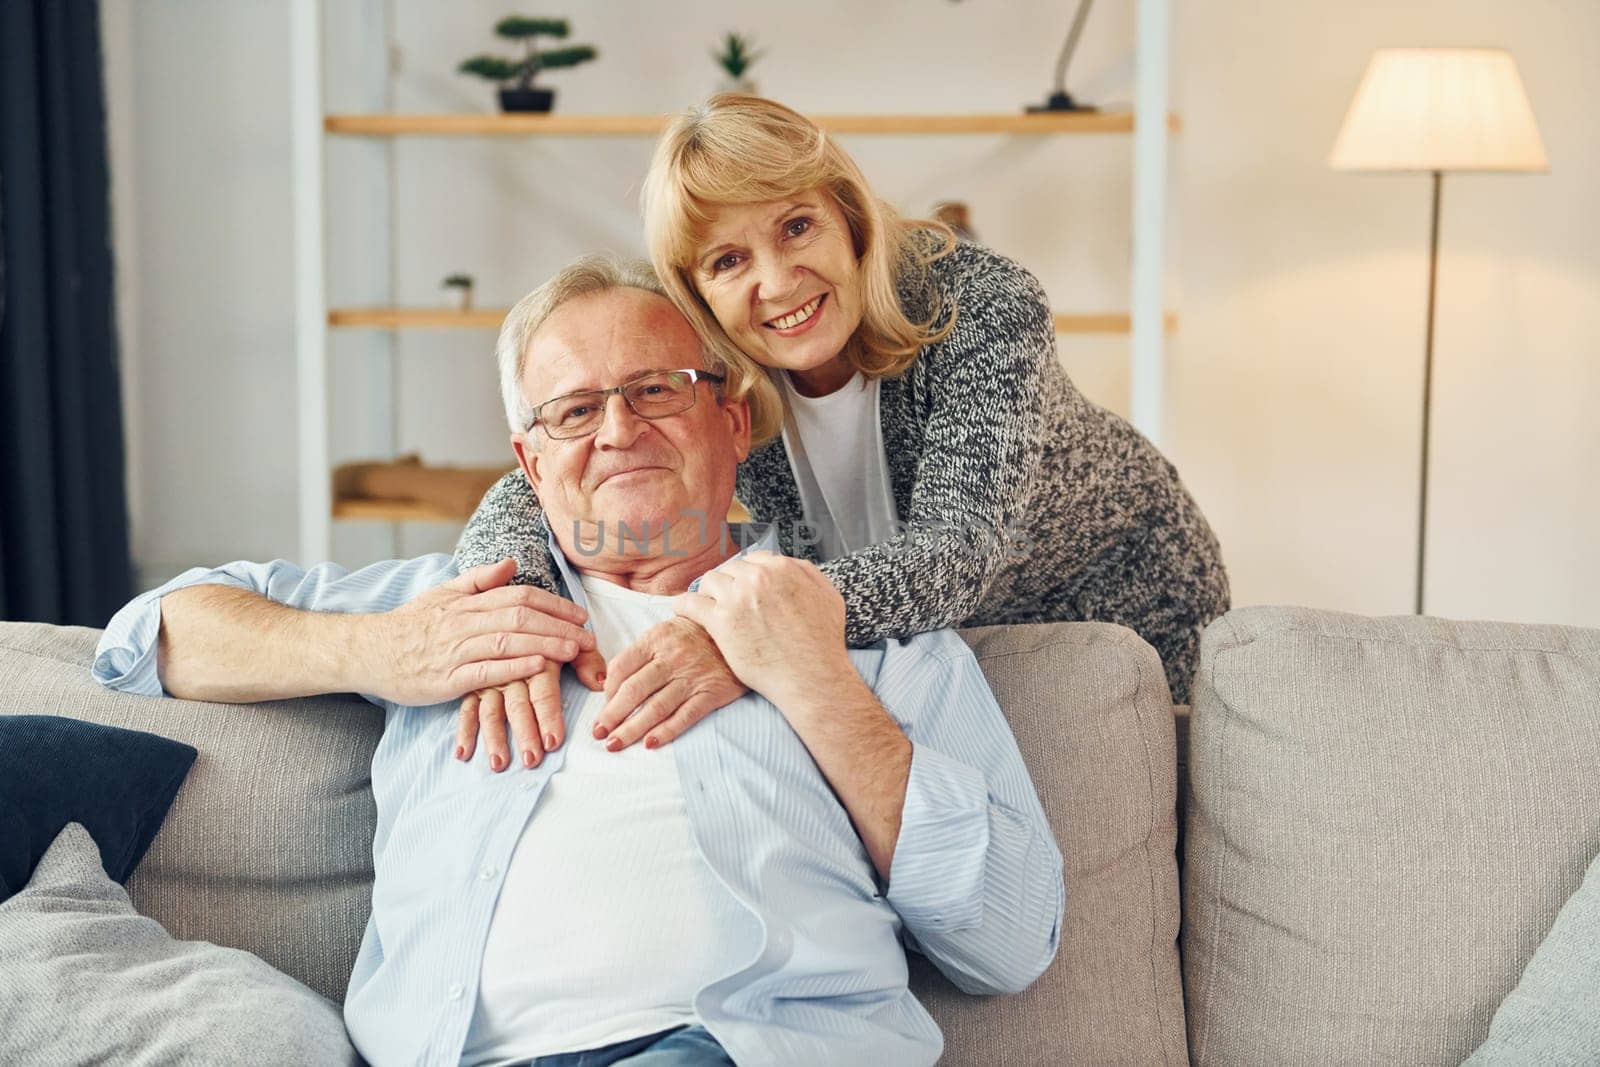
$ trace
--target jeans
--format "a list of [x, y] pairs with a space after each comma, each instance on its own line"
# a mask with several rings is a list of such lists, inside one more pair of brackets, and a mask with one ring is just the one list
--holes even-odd
[[733, 1062], [718, 1043], [704, 1027], [696, 1025], [672, 1029], [593, 1049], [542, 1056], [529, 1061], [529, 1067], [608, 1067], [615, 1064], [631, 1067], [697, 1067], [701, 1065], [733, 1067]]

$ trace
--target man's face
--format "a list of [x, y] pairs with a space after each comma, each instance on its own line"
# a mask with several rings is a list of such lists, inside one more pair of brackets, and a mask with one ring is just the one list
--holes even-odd
[[[710, 382], [696, 382], [694, 403], [687, 411], [653, 420], [638, 416], [619, 393], [605, 397], [605, 420], [596, 433], [575, 439], [551, 439], [541, 426], [511, 438], [521, 466], [544, 507], [551, 528], [569, 557], [576, 546], [592, 548], [601, 522], [607, 554], [617, 545], [620, 522], [636, 535], [649, 529], [653, 552], [660, 552], [659, 539], [668, 528], [674, 553], [698, 539], [697, 527], [716, 533], [733, 497], [736, 464], [749, 453], [749, 409], [743, 401], [723, 403]], [[578, 390], [610, 388], [651, 370], [706, 369], [700, 343], [689, 324], [666, 298], [634, 288], [618, 288], [570, 300], [557, 309], [530, 340], [521, 385], [531, 407]], [[575, 523], [582, 540], [573, 545]]]

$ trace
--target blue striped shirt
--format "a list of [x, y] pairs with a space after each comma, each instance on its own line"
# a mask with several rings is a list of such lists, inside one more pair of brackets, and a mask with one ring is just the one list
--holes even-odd
[[[902, 823], [885, 892], [847, 814], [778, 708], [753, 692], [702, 721], [672, 744], [694, 838], [710, 868], [756, 920], [738, 954], [745, 964], [697, 992], [693, 1005], [703, 1024], [739, 1064], [915, 1064], [936, 1062], [944, 1044], [936, 1024], [908, 990], [903, 944], [924, 953], [957, 987], [976, 994], [1022, 990], [1056, 954], [1064, 902], [1061, 856], [1005, 719], [964, 641], [948, 629], [849, 652], [852, 662], [914, 745]], [[487, 932], [513, 851], [548, 779], [563, 766], [565, 745], [535, 768], [490, 772], [484, 745], [467, 764], [453, 758], [457, 702], [418, 708], [366, 696], [387, 713], [371, 771], [377, 813], [373, 907], [343, 1008], [353, 1043], [374, 1065], [459, 1063], [469, 1035]], [[329, 563], [305, 571], [282, 560], [192, 570], [130, 602], [109, 623], [92, 664], [95, 679], [115, 689], [162, 696], [156, 661], [162, 595], [205, 582], [242, 587], [298, 609], [352, 613], [390, 611], [457, 574], [450, 556], [439, 554], [347, 571]], [[585, 692], [569, 670], [561, 681], [569, 731]], [[554, 554], [569, 597], [587, 607], [581, 585], [558, 548]], [[773, 549], [769, 530], [751, 548]]]

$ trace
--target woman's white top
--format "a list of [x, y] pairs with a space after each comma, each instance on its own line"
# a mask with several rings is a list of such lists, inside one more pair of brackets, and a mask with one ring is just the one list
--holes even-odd
[[[672, 746], [647, 751], [642, 741], [613, 754], [592, 736], [593, 719], [605, 702], [602, 692], [587, 695], [566, 740], [565, 765], [550, 778], [513, 854], [488, 932], [475, 1019], [463, 1061], [484, 1064], [522, 1063], [534, 1057], [597, 1047], [698, 1021], [692, 1002], [697, 991], [748, 962], [734, 958], [734, 945], [749, 943], [744, 924], [756, 921], [720, 882], [694, 843]], [[582, 577], [598, 648], [608, 661], [654, 625], [673, 616], [672, 598], [639, 593], [597, 578]], [[502, 774], [522, 774], [520, 759]]]
[[787, 372], [775, 374], [785, 395], [787, 412], [782, 436], [799, 489], [805, 521], [816, 531], [821, 560], [831, 560], [896, 536], [898, 516], [890, 484], [879, 414], [879, 379], [856, 375], [840, 389], [821, 397], [803, 397], [794, 387]]

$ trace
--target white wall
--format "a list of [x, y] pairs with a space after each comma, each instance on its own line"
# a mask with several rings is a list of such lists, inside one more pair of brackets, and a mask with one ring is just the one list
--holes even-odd
[[[1170, 344], [1168, 449], [1221, 536], [1237, 603], [1296, 602], [1370, 613], [1408, 612], [1412, 586], [1427, 229], [1427, 178], [1337, 175], [1324, 159], [1371, 49], [1388, 44], [1499, 43], [1518, 59], [1553, 162], [1550, 176], [1446, 178], [1436, 353], [1429, 612], [1600, 625], [1600, 564], [1579, 549], [1600, 535], [1600, 501], [1585, 474], [1600, 464], [1600, 440], [1581, 411], [1600, 394], [1600, 218], [1585, 191], [1600, 152], [1584, 103], [1600, 88], [1600, 7], [1587, 0], [1500, 6], [1481, 0], [1313, 6], [1217, 1], [1174, 5], [1172, 97], [1186, 124], [1172, 146], [1170, 303], [1182, 320]], [[127, 386], [135, 551], [149, 578], [194, 562], [295, 555], [286, 4], [118, 3], [105, 22], [130, 59], [129, 106], [113, 107], [113, 165], [133, 176], [117, 186], [119, 264], [137, 271], [136, 307], [127, 315], [140, 369]], [[720, 3], [673, 5], [587, 3], [573, 15], [574, 39], [600, 47], [599, 62], [548, 76], [564, 112], [672, 110], [712, 90], [719, 75], [704, 53], [722, 30], [744, 29], [770, 50], [755, 72], [765, 92], [807, 111], [1010, 111], [1042, 97], [1073, 5], [1029, 0], [1008, 5], [905, 0], [865, 5], [826, 0], [805, 9]], [[330, 140], [330, 300], [430, 305], [445, 273], [474, 272], [483, 304], [508, 304], [573, 255], [598, 248], [639, 252], [635, 196], [650, 145], [644, 139], [346, 142]], [[1130, 138], [1028, 138], [856, 138], [847, 142], [881, 193], [913, 213], [946, 196], [969, 201], [981, 236], [1036, 271], [1059, 310], [1123, 310], [1128, 302]], [[490, 333], [338, 334], [333, 348], [338, 457], [418, 449], [430, 462], [511, 463], [493, 377]], [[460, 58], [495, 47], [489, 31], [503, 4], [359, 0], [328, 19], [330, 110], [489, 110], [492, 87], [452, 73]], [[1074, 93], [1112, 107], [1132, 100], [1133, 4], [1096, 6], [1074, 66]], [[1081, 388], [1112, 409], [1127, 412], [1126, 338], [1062, 338], [1062, 356]], [[342, 563], [451, 548], [455, 530], [437, 524], [388, 529], [338, 523], [335, 549]], [[385, 35], [393, 39], [393, 77], [384, 77]]]

